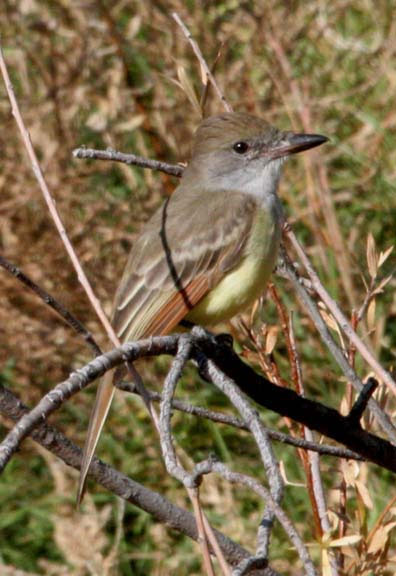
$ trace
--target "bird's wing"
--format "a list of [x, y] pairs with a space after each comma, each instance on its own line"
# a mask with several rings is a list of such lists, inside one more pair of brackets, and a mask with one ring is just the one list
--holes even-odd
[[136, 242], [131, 252], [114, 304], [113, 325], [120, 340], [125, 341], [152, 335], [165, 334], [172, 330], [205, 295], [221, 280], [223, 276], [239, 262], [250, 231], [255, 212], [255, 201], [238, 192], [221, 192], [201, 193], [188, 197], [183, 197], [183, 188], [179, 187], [171, 197], [154, 216]]
[[[254, 217], [256, 202], [237, 192], [201, 192], [193, 193], [184, 189], [182, 184], [153, 216], [133, 246], [115, 299], [112, 322], [119, 338], [123, 342], [148, 336], [166, 334], [173, 330], [188, 313], [223, 277], [230, 270], [240, 262]], [[83, 454], [77, 499], [79, 503], [83, 495], [86, 477], [114, 392], [111, 373], [108, 372], [100, 383], [91, 416]]]

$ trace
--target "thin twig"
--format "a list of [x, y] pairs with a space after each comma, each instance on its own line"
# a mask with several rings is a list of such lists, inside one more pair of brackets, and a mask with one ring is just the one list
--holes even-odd
[[375, 358], [371, 352], [352, 328], [349, 322], [336, 303], [329, 295], [325, 289], [293, 231], [289, 228], [285, 233], [294, 248], [308, 275], [316, 292], [321, 299], [330, 311], [340, 326], [342, 330], [347, 337], [354, 345], [359, 352], [376, 374], [388, 387], [396, 395], [396, 383], [391, 376], [381, 365]]
[[203, 515], [202, 510], [199, 499], [199, 486], [193, 489], [191, 488], [188, 490], [190, 498], [192, 502], [193, 506], [194, 515], [196, 519], [198, 532], [199, 536], [199, 545], [200, 543], [203, 558], [205, 571], [208, 576], [215, 576], [212, 561], [210, 556], [208, 542], [205, 528], [203, 519]]
[[191, 349], [191, 343], [186, 336], [179, 340], [177, 354], [168, 373], [164, 383], [161, 403], [160, 407], [159, 428], [161, 445], [164, 461], [168, 472], [186, 486], [190, 488], [194, 487], [190, 479], [190, 476], [178, 462], [174, 446], [170, 429], [172, 402], [175, 389], [180, 377], [185, 364], [190, 357]]
[[215, 532], [203, 511], [202, 513], [203, 523], [205, 532], [208, 538], [208, 540], [219, 563], [219, 564], [224, 576], [231, 576], [228, 564], [221, 548]]
[[[327, 455], [342, 458], [356, 460], [362, 460], [362, 457], [350, 450], [331, 445], [308, 441], [303, 438], [294, 437], [262, 425], [263, 428], [271, 439], [305, 450], [310, 450], [318, 453], [322, 455]], [[228, 425], [241, 430], [249, 431], [247, 424], [241, 419], [225, 413], [211, 410], [200, 406], [196, 406], [184, 401], [174, 398], [172, 401], [172, 408], [188, 414], [193, 415], [219, 423]], [[116, 384], [116, 388], [129, 393], [137, 394], [136, 386], [132, 382], [123, 381]], [[160, 393], [148, 390], [151, 400], [158, 403], [163, 399]]]
[[78, 319], [73, 315], [58, 301], [51, 295], [41, 287], [39, 286], [30, 278], [17, 267], [0, 255], [0, 266], [2, 267], [41, 298], [43, 302], [54, 310], [77, 334], [81, 335], [90, 347], [96, 356], [100, 355], [102, 352], [92, 335]]
[[179, 15], [175, 12], [173, 12], [172, 17], [176, 22], [179, 26], [190, 44], [201, 66], [207, 76], [210, 80], [218, 96], [227, 112], [232, 112], [233, 110], [231, 105], [227, 101], [224, 95], [220, 89], [209, 67], [206, 62], [198, 45], [194, 39], [193, 39], [192, 35], [184, 23]]
[[[307, 476], [308, 492], [311, 502], [314, 518], [317, 537], [322, 538], [324, 530], [323, 523], [321, 518], [320, 507], [326, 515], [326, 508], [324, 499], [323, 486], [322, 488], [319, 466], [319, 458], [315, 459], [311, 458], [309, 454], [305, 452], [299, 452]], [[300, 396], [305, 396], [301, 365], [295, 339], [293, 323], [293, 314], [291, 312], [287, 320], [287, 338], [289, 353], [296, 390]], [[302, 429], [304, 438], [313, 440], [313, 433], [304, 425]], [[316, 477], [318, 490], [315, 490], [315, 486], [314, 475]]]
[[[209, 92], [209, 88], [211, 84], [206, 73], [205, 75], [205, 82], [203, 79], [203, 88], [199, 104], [202, 111], [202, 116], [205, 116], [204, 112], [207, 99]], [[211, 72], [213, 77], [218, 63], [219, 61], [224, 44], [224, 41], [220, 47], [211, 68]]]
[[[360, 323], [370, 304], [373, 298], [376, 294], [377, 289], [375, 279], [371, 279], [370, 285], [367, 289], [367, 291], [363, 302], [359, 309], [355, 314], [356, 318], [355, 322], [356, 326]], [[356, 347], [354, 345], [353, 349], [356, 351]], [[357, 331], [351, 324], [355, 332]]]

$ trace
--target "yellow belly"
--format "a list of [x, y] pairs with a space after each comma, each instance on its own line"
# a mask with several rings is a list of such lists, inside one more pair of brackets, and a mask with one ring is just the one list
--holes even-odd
[[274, 211], [260, 211], [251, 232], [246, 248], [239, 265], [230, 271], [226, 275], [194, 308], [186, 317], [186, 319], [197, 324], [206, 325], [214, 325], [230, 318], [242, 311], [255, 301], [264, 290], [270, 276], [275, 266], [280, 242], [280, 220], [279, 213]]

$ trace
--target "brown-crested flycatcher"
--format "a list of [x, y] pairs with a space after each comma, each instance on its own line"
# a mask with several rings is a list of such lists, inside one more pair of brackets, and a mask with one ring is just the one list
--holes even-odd
[[[135, 340], [150, 336], [169, 333], [183, 320], [209, 326], [227, 320], [251, 304], [263, 291], [276, 262], [281, 235], [282, 211], [277, 190], [283, 162], [289, 155], [315, 147], [325, 142], [328, 138], [315, 134], [300, 134], [279, 131], [259, 118], [241, 113], [229, 113], [204, 119], [195, 135], [190, 162], [184, 172], [180, 183], [170, 198], [166, 200], [144, 227], [132, 249], [114, 302], [112, 323], [121, 341]], [[88, 430], [81, 469], [78, 499], [82, 497], [86, 476], [113, 394], [112, 373], [107, 373], [99, 386]]]

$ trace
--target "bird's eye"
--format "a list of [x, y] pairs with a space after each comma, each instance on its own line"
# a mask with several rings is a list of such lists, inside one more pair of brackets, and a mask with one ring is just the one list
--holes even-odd
[[242, 141], [237, 141], [233, 146], [233, 150], [239, 154], [244, 154], [248, 151], [249, 147], [249, 146], [246, 142]]

